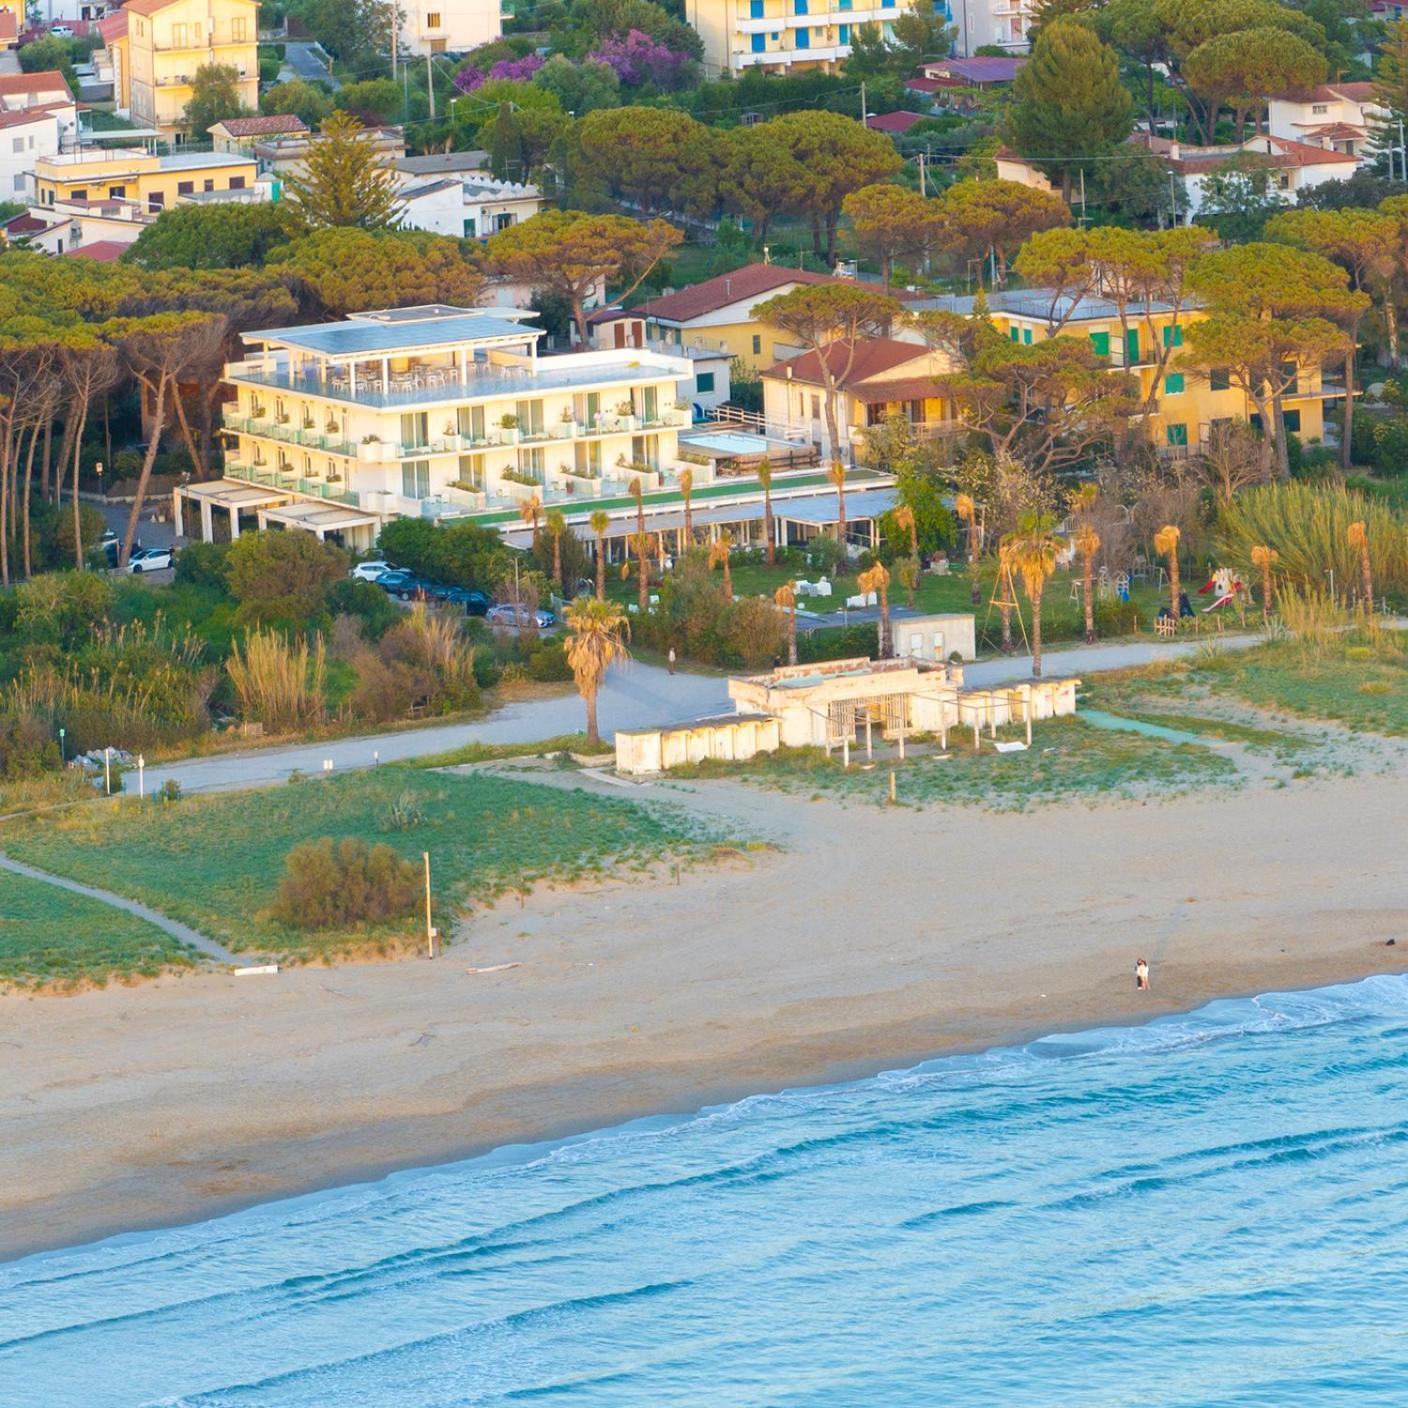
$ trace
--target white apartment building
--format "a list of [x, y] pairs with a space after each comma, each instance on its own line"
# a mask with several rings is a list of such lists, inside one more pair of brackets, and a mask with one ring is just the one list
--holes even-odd
[[632, 480], [655, 492], [667, 488], [677, 466], [679, 430], [690, 425], [690, 411], [676, 404], [678, 382], [691, 373], [688, 360], [632, 349], [538, 357], [541, 331], [525, 322], [535, 314], [431, 305], [358, 314], [345, 321], [246, 333], [250, 356], [225, 368], [225, 378], [237, 395], [225, 405], [226, 477], [176, 490], [176, 509], [187, 535], [208, 541], [253, 527], [299, 528], [358, 549], [372, 546], [382, 523], [403, 515], [436, 519], [476, 516], [490, 526], [519, 524], [519, 507], [531, 498], [584, 515], [598, 502], [627, 499]]
[[[35, 197], [34, 171], [36, 162], [42, 157], [58, 155], [65, 137], [76, 133], [77, 125], [74, 109], [71, 104], [66, 107], [41, 107], [0, 113], [0, 200], [29, 204]], [[72, 117], [72, 127], [66, 127], [64, 113]]]
[[972, 56], [982, 46], [1000, 46], [1012, 52], [1025, 52], [1029, 46], [1028, 31], [1036, 20], [1040, 0], [948, 0], [951, 11], [950, 21], [957, 29], [956, 52], [964, 56]]
[[853, 33], [863, 24], [889, 25], [904, 9], [904, 0], [686, 0], [686, 18], [703, 40], [705, 66], [711, 77], [720, 72], [735, 75], [753, 66], [774, 74], [814, 68], [833, 72], [850, 53]]
[[1374, 103], [1374, 84], [1370, 82], [1336, 82], [1323, 84], [1307, 92], [1272, 97], [1268, 104], [1268, 131], [1273, 136], [1355, 157], [1360, 165], [1372, 162], [1376, 156], [1375, 134], [1378, 126], [1389, 114]]
[[416, 56], [446, 52], [465, 52], [496, 40], [502, 36], [501, 0], [401, 0], [403, 19], [400, 40], [402, 50]]

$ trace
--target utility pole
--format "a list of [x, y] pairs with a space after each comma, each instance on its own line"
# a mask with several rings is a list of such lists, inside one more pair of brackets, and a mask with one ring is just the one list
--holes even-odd
[[432, 923], [430, 867], [430, 858], [427, 850], [423, 853], [424, 873], [426, 934], [427, 942], [427, 957], [433, 959], [435, 956], [435, 943], [436, 933]]
[[860, 114], [862, 125], [865, 125], [867, 120], [867, 111], [866, 84], [863, 80], [860, 86], [861, 101], [860, 102], [861, 114]]
[[1408, 148], [1405, 148], [1404, 121], [1400, 118], [1397, 124], [1398, 128], [1399, 142], [1398, 146], [1400, 178], [1403, 182], [1408, 183]]
[[429, 116], [432, 121], [436, 119], [436, 105], [433, 84], [433, 75], [431, 55], [428, 51], [426, 57], [426, 70], [429, 111]]
[[1083, 229], [1087, 222], [1087, 217], [1084, 168], [1080, 168], [1080, 199], [1082, 211], [1081, 223]]
[[921, 197], [927, 197], [926, 169], [925, 164], [925, 154], [922, 150], [918, 155], [919, 174], [919, 178]]

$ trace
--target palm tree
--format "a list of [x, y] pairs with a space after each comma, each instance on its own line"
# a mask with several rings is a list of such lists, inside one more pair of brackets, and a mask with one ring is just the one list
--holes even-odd
[[1373, 585], [1367, 525], [1363, 520], [1350, 523], [1347, 529], [1347, 539], [1349, 546], [1359, 552], [1363, 595], [1367, 610], [1372, 613], [1373, 607]]
[[1261, 573], [1262, 583], [1262, 604], [1264, 621], [1269, 620], [1272, 609], [1272, 568], [1279, 558], [1277, 550], [1264, 545], [1254, 545], [1249, 552], [1252, 564]]
[[1041, 676], [1042, 650], [1042, 598], [1046, 583], [1055, 571], [1058, 557], [1065, 547], [1065, 541], [1055, 532], [1056, 521], [1053, 515], [1031, 513], [1021, 516], [1016, 533], [1011, 536], [1006, 546], [1011, 569], [1021, 577], [1032, 611], [1033, 677]]
[[998, 581], [999, 596], [998, 601], [1002, 628], [1001, 649], [1004, 654], [1012, 654], [1013, 644], [1011, 625], [1011, 611], [1015, 603], [1011, 547], [1014, 535], [1009, 533], [999, 542], [997, 555]]
[[873, 567], [858, 576], [857, 583], [862, 593], [876, 592], [879, 597], [881, 614], [879, 640], [879, 658], [889, 658], [892, 652], [890, 645], [890, 620], [888, 590], [891, 575], [882, 563], [876, 562]]
[[1073, 543], [1082, 560], [1083, 572], [1083, 583], [1082, 592], [1085, 622], [1085, 639], [1087, 644], [1094, 644], [1097, 638], [1095, 629], [1093, 592], [1094, 578], [1094, 560], [1102, 542], [1098, 534], [1088, 522], [1081, 522], [1073, 537]]
[[630, 481], [629, 491], [635, 503], [637, 523], [637, 533], [641, 535], [645, 533], [645, 521], [643, 509], [643, 491], [640, 478], [637, 476]]
[[596, 589], [595, 594], [598, 601], [605, 601], [605, 534], [610, 522], [609, 515], [603, 510], [598, 509], [591, 514], [589, 522], [596, 539], [596, 556], [595, 573]]
[[906, 504], [900, 504], [893, 511], [892, 517], [897, 528], [908, 533], [910, 540], [911, 556], [918, 560], [917, 529], [916, 519], [912, 507]]
[[731, 537], [727, 530], [723, 530], [716, 541], [710, 546], [708, 564], [711, 569], [716, 565], [721, 565], [723, 570], [723, 588], [726, 599], [732, 603], [733, 595], [730, 560], [731, 546]]
[[774, 523], [771, 500], [771, 490], [773, 479], [773, 467], [768, 459], [764, 458], [758, 465], [756, 471], [757, 478], [764, 491], [765, 501], [765, 541], [766, 561], [769, 566], [775, 565]]
[[636, 555], [637, 563], [638, 593], [639, 611], [643, 614], [648, 610], [648, 571], [651, 548], [650, 534], [643, 532], [637, 532], [631, 536], [630, 543]]
[[844, 552], [847, 530], [845, 495], [845, 484], [846, 466], [839, 460], [833, 460], [828, 473], [828, 478], [837, 490], [838, 501], [837, 540]]
[[975, 503], [971, 496], [965, 493], [959, 493], [955, 499], [955, 511], [966, 526], [972, 603], [975, 607], [981, 603], [981, 590], [977, 575], [977, 538], [976, 525], [977, 513]]
[[542, 502], [537, 493], [533, 493], [528, 500], [521, 504], [519, 510], [520, 520], [526, 525], [531, 524], [531, 545], [533, 553], [536, 554], [539, 540], [539, 520], [542, 510]]
[[684, 534], [681, 544], [681, 556], [685, 546], [693, 543], [692, 503], [693, 469], [685, 468], [678, 476], [679, 487], [683, 498]]
[[790, 581], [778, 587], [774, 593], [774, 602], [778, 607], [786, 612], [788, 621], [788, 664], [794, 666], [797, 662], [797, 612], [796, 595], [793, 585]]
[[623, 640], [629, 633], [629, 623], [618, 603], [580, 596], [564, 610], [564, 620], [570, 635], [565, 648], [565, 657], [585, 706], [588, 740], [595, 744], [600, 742], [597, 718], [597, 699], [604, 676], [612, 664], [626, 662], [630, 657]]
[[1156, 553], [1168, 558], [1169, 570], [1170, 594], [1173, 618], [1176, 625], [1180, 618], [1180, 586], [1178, 556], [1178, 549], [1182, 533], [1176, 525], [1168, 524], [1158, 530], [1154, 536], [1153, 542]]
[[910, 609], [914, 609], [916, 593], [920, 578], [919, 564], [917, 557], [907, 557], [899, 560], [896, 567], [896, 574], [907, 595], [907, 603]]
[[562, 555], [562, 538], [567, 529], [565, 517], [560, 509], [551, 509], [546, 515], [546, 526], [552, 546], [553, 578], [556, 583], [559, 595], [565, 599], [565, 586], [563, 578]]

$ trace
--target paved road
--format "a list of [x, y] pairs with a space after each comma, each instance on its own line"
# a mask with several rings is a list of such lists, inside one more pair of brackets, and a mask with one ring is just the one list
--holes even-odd
[[[1228, 649], [1245, 649], [1261, 642], [1260, 634], [1209, 636], [1170, 642], [1141, 641], [1043, 650], [1043, 675], [1049, 678], [1081, 676], [1104, 670], [1131, 668], [1190, 654], [1212, 644]], [[983, 687], [1031, 678], [1032, 656], [1025, 655], [998, 658], [964, 666], [964, 683]]]
[[[561, 697], [510, 704], [482, 722], [450, 724], [321, 743], [249, 751], [146, 768], [146, 786], [150, 793], [173, 777], [185, 792], [282, 781], [295, 769], [312, 775], [321, 771], [324, 759], [332, 758], [335, 770], [372, 766], [377, 753], [382, 763], [442, 752], [472, 742], [497, 743], [529, 742], [580, 731], [584, 725], [583, 707], [575, 692]], [[609, 673], [599, 700], [600, 724], [603, 732], [665, 722], [677, 722], [707, 714], [732, 710], [724, 679], [680, 673], [672, 677], [662, 668], [635, 663]]]
[[0, 854], [0, 868], [85, 896], [129, 913], [150, 923], [222, 964], [238, 965], [240, 960], [226, 949], [187, 926], [141, 904], [109, 892], [39, 870]]
[[285, 46], [285, 64], [298, 77], [305, 80], [321, 80], [335, 90], [341, 87], [340, 81], [330, 73], [322, 49], [314, 42], [290, 41]]

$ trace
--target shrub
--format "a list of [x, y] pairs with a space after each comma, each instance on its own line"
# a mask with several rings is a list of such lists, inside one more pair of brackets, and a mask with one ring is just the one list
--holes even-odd
[[1379, 420], [1374, 426], [1374, 441], [1373, 462], [1380, 474], [1394, 477], [1408, 473], [1408, 417], [1396, 416], [1388, 419]]
[[573, 678], [572, 671], [566, 660], [565, 647], [561, 642], [551, 642], [541, 646], [530, 654], [526, 663], [527, 673], [531, 679], [542, 682], [568, 681]]
[[373, 583], [351, 578], [343, 578], [332, 586], [328, 594], [328, 608], [336, 616], [347, 616], [357, 620], [366, 639], [376, 641], [401, 620], [403, 613], [387, 592]]
[[225, 667], [238, 699], [242, 717], [272, 728], [296, 728], [320, 721], [325, 711], [326, 660], [321, 638], [311, 648], [306, 640], [290, 641], [277, 632], [257, 630], [246, 636], [243, 648], [236, 642]]
[[295, 846], [286, 857], [286, 872], [271, 911], [276, 919], [293, 927], [308, 930], [374, 923], [404, 916], [414, 908], [420, 895], [420, 875], [416, 867], [387, 845], [370, 846], [354, 837], [336, 842], [328, 836]]
[[729, 610], [726, 623], [727, 639], [730, 650], [750, 669], [771, 665], [784, 649], [785, 629], [783, 615], [770, 600], [758, 597], [746, 597], [735, 602]]
[[174, 579], [176, 584], [218, 588], [222, 593], [228, 591], [227, 566], [230, 545], [195, 541], [188, 544], [175, 558]]
[[873, 624], [854, 624], [836, 628], [820, 629], [799, 636], [797, 650], [799, 663], [873, 656], [877, 645], [877, 630]]

